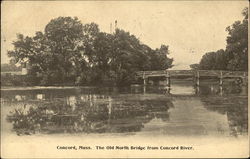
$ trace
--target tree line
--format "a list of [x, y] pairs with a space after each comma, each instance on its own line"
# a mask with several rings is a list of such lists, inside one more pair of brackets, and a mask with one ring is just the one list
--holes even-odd
[[17, 38], [13, 43], [15, 49], [8, 51], [8, 56], [11, 58], [10, 63], [27, 63], [28, 73], [26, 80], [30, 85], [94, 85], [98, 84], [125, 85], [133, 83], [135, 80], [135, 71], [158, 70], [164, 70], [172, 67], [173, 59], [168, 57], [169, 53], [169, 48], [165, 45], [161, 45], [160, 48], [153, 49], [143, 43], [135, 36], [121, 29], [116, 29], [114, 33], [109, 33], [101, 32], [97, 24], [93, 23], [87, 24], [82, 24], [80, 20], [76, 17], [59, 17], [51, 20], [46, 26], [43, 32], [37, 31], [33, 37], [25, 36], [21, 34], [17, 34]]
[[232, 24], [233, 25], [227, 27], [226, 30], [228, 34], [226, 41], [227, 43], [226, 48], [225, 50], [221, 49], [217, 51], [213, 52], [209, 52], [204, 55], [203, 56], [199, 63], [200, 64], [193, 64], [189, 66], [193, 69], [210, 70], [220, 70], [241, 71], [247, 71], [248, 69], [248, 8], [245, 8], [242, 12], [243, 17], [245, 18], [241, 21], [237, 21]]

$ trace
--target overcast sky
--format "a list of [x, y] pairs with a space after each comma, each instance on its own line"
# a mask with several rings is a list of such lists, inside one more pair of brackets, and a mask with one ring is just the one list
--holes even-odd
[[96, 1], [92, 2], [84, 1], [60, 1], [35, 2], [29, 1], [24, 2], [12, 1], [7, 2], [2, 2], [1, 27], [1, 63], [7, 63], [9, 60], [6, 53], [13, 48], [12, 41], [16, 39], [16, 34], [21, 33], [25, 35], [33, 36], [36, 31], [44, 31], [45, 25], [52, 19], [61, 16], [77, 16], [83, 24], [93, 22], [98, 24], [101, 31], [110, 32], [110, 22], [114, 25], [114, 21], [118, 20], [118, 27], [127, 31], [135, 35], [144, 43], [155, 49], [162, 44], [169, 45], [170, 52], [170, 56], [174, 58], [174, 63], [176, 66], [172, 69], [189, 69], [189, 65], [193, 63], [198, 63], [201, 58], [206, 52], [215, 51], [219, 49], [225, 49], [227, 32], [224, 29], [235, 21], [244, 19], [241, 13], [243, 9], [248, 6], [248, 1], [196, 1], [192, 2], [188, 1], [181, 1], [177, 2], [171, 1], [136, 1], [132, 2], [126, 1], [112, 2], [100, 2]]

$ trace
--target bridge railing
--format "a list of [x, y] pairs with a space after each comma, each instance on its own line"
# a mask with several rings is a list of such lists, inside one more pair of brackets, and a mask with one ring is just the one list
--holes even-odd
[[211, 70], [160, 70], [158, 71], [140, 71], [136, 73], [138, 77], [149, 76], [163, 76], [167, 75], [174, 76], [183, 76], [187, 75], [192, 76], [207, 76], [224, 77], [246, 77], [248, 76], [248, 72], [240, 71], [229, 71]]

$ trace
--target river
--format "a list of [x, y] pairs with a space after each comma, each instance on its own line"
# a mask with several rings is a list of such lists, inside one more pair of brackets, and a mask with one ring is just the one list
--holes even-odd
[[[7, 146], [6, 150], [6, 155], [13, 156], [8, 153], [7, 149], [13, 148], [14, 143], [24, 147], [24, 142], [37, 143], [44, 145], [59, 142], [65, 144], [65, 140], [68, 143], [88, 146], [94, 143], [105, 146], [109, 143], [132, 145], [130, 144], [150, 146], [183, 144], [196, 147], [197, 152], [193, 154], [190, 152], [185, 152], [187, 156], [194, 157], [194, 154], [203, 157], [204, 152], [210, 152], [211, 158], [222, 151], [214, 148], [217, 146], [225, 150], [235, 149], [233, 147], [241, 145], [244, 147], [239, 152], [232, 151], [227, 153], [237, 156], [246, 154], [248, 130], [248, 94], [247, 87], [243, 86], [237, 86], [231, 83], [227, 83], [222, 86], [215, 82], [203, 82], [200, 87], [195, 87], [191, 81], [179, 82], [172, 82], [170, 89], [164, 86], [154, 86], [150, 85], [145, 87], [138, 85], [120, 88], [114, 87], [82, 87], [48, 88], [40, 87], [12, 89], [1, 89], [1, 105], [2, 139]], [[164, 151], [165, 156], [178, 155]], [[27, 149], [22, 155], [26, 158], [29, 152]], [[111, 154], [103, 152], [103, 156], [110, 157]], [[47, 153], [47, 157], [53, 156], [53, 153]], [[43, 154], [37, 153], [38, 157], [44, 157]], [[78, 157], [82, 152], [74, 154]], [[141, 157], [140, 153], [135, 155]]]

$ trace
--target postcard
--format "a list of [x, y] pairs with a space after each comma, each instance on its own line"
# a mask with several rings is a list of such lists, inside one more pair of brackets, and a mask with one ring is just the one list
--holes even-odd
[[249, 157], [248, 120], [248, 24], [249, 3], [247, 0], [237, 1], [167, 1], [2, 1], [1, 6], [1, 158], [8, 158], [244, 158]]

